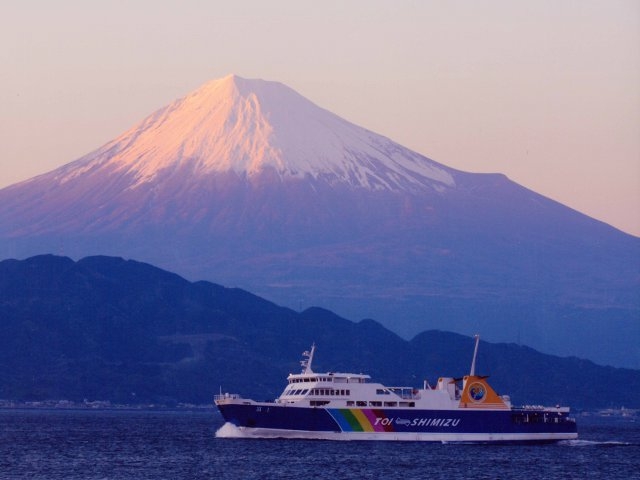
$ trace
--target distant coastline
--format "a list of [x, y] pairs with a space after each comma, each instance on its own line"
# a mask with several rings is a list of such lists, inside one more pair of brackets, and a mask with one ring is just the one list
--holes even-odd
[[116, 403], [106, 400], [101, 400], [77, 402], [66, 400], [19, 401], [3, 399], [0, 399], [0, 410], [17, 409], [70, 410], [177, 410], [187, 410], [205, 411], [209, 410], [217, 412], [213, 403], [209, 404], [202, 404], [178, 403], [168, 405], [156, 403], [140, 404], [126, 404]]

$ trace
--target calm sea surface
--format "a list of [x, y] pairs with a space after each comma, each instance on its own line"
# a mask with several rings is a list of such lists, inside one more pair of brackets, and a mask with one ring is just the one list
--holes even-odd
[[466, 445], [389, 442], [336, 442], [324, 441], [233, 439], [215, 438], [215, 431], [223, 425], [218, 412], [97, 411], [25, 410], [0, 410], [0, 479], [333, 479], [539, 479], [640, 479], [640, 423], [626, 421], [579, 418], [580, 440], [551, 445], [526, 446]]

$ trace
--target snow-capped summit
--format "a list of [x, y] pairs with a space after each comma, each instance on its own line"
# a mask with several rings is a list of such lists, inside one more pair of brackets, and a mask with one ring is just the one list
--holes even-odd
[[281, 177], [322, 178], [330, 183], [345, 182], [352, 186], [374, 189], [420, 189], [426, 187], [440, 189], [454, 185], [454, 179], [449, 169], [401, 146], [384, 137], [357, 126], [319, 107], [281, 83], [261, 80], [252, 80], [230, 75], [221, 79], [210, 81], [188, 95], [157, 111], [110, 143], [65, 168], [62, 176], [76, 176], [78, 166], [82, 172], [97, 165], [133, 175], [135, 186], [144, 183], [168, 172], [187, 171], [192, 175], [231, 171], [251, 177], [271, 168]]

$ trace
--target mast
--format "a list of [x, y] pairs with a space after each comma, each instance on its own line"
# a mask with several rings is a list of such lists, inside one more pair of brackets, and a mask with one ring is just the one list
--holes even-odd
[[305, 374], [314, 374], [311, 368], [313, 357], [315, 350], [315, 341], [312, 345], [311, 350], [303, 352], [303, 357], [306, 357], [300, 363], [303, 368], [302, 373]]
[[475, 341], [475, 345], [473, 357], [471, 365], [470, 374], [469, 376], [475, 376], [475, 371], [476, 359], [477, 355], [480, 336], [481, 335], [478, 334], [474, 335]]

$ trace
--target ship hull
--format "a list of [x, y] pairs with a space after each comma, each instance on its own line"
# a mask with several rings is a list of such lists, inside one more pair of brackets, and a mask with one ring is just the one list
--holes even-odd
[[231, 403], [218, 405], [225, 420], [235, 427], [235, 435], [262, 438], [292, 438], [342, 440], [381, 440], [402, 441], [520, 443], [524, 442], [545, 443], [577, 438], [576, 424], [559, 411], [535, 411], [515, 409], [503, 410], [480, 410], [470, 409], [442, 410], [297, 407], [268, 403], [236, 404]]

